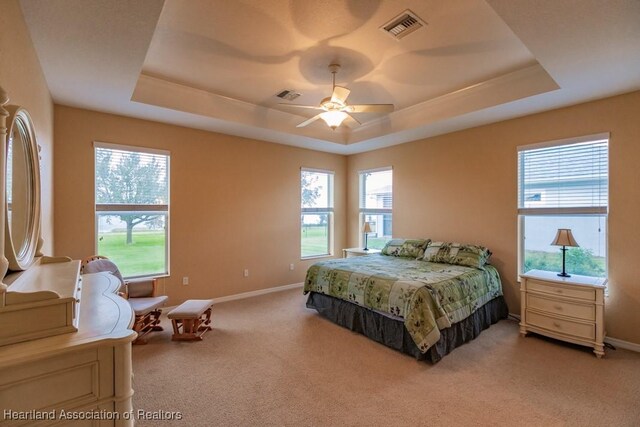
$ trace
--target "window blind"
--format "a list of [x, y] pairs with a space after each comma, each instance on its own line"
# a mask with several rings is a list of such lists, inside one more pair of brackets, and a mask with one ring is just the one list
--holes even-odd
[[331, 171], [325, 171], [303, 168], [301, 171], [301, 208], [303, 213], [311, 213], [318, 212], [320, 213], [333, 212], [333, 179], [334, 173]]
[[518, 207], [520, 213], [531, 213], [543, 210], [554, 211], [582, 211], [586, 213], [606, 213], [608, 202], [608, 138], [589, 141], [542, 147], [520, 147], [518, 154]]
[[360, 195], [359, 206], [361, 211], [372, 212], [387, 212], [391, 214], [393, 202], [392, 175], [392, 168], [386, 169], [360, 172]]
[[123, 207], [135, 205], [137, 210], [144, 210], [149, 209], [166, 211], [169, 199], [168, 171], [169, 165], [169, 155], [153, 152], [137, 151], [114, 148], [109, 148], [95, 145], [95, 165], [96, 171], [95, 192], [96, 202], [97, 210], [114, 210]]
[[169, 274], [169, 193], [170, 155], [168, 151], [98, 142], [94, 142], [95, 186], [96, 253], [107, 256], [120, 266], [122, 274], [127, 278]]

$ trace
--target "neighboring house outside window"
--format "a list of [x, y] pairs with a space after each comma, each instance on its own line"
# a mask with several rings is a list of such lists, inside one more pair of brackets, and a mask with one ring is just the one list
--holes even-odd
[[607, 270], [607, 226], [608, 204], [608, 133], [518, 147], [519, 272], [523, 273], [533, 269], [552, 271], [562, 271], [562, 259], [560, 248], [550, 245], [559, 228], [569, 228], [580, 247], [568, 248], [566, 257], [567, 273], [605, 278]]
[[96, 244], [97, 254], [105, 256], [113, 260], [125, 278], [166, 275], [169, 273], [168, 245], [169, 185], [169, 152], [166, 151], [96, 142], [94, 146], [95, 152], [95, 200], [96, 222]]
[[361, 231], [365, 221], [370, 223], [372, 232], [368, 234], [368, 248], [381, 249], [392, 236], [393, 180], [393, 172], [391, 167], [378, 169], [361, 171], [359, 173], [359, 208], [360, 215], [359, 224], [359, 236], [360, 246], [364, 245], [364, 237]]
[[333, 223], [334, 199], [333, 190], [334, 172], [314, 169], [301, 168], [301, 258], [308, 258], [331, 255], [333, 251]]

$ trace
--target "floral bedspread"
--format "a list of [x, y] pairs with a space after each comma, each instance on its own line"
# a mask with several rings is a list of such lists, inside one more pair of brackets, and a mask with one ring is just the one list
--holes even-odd
[[406, 328], [419, 349], [424, 353], [439, 340], [441, 330], [466, 318], [487, 302], [503, 294], [498, 271], [492, 266], [486, 265], [481, 269], [456, 265], [433, 263], [419, 260], [374, 254], [366, 256], [329, 260], [316, 263], [308, 269], [304, 287], [305, 294], [311, 291], [333, 296], [403, 320]]

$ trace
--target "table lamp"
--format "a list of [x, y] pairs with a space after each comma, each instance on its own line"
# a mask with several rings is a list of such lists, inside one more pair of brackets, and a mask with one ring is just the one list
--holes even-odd
[[563, 277], [571, 277], [571, 275], [566, 273], [565, 268], [565, 259], [567, 247], [579, 247], [572, 234], [571, 229], [558, 229], [557, 234], [554, 240], [550, 245], [557, 246], [562, 246], [562, 272], [557, 275]]
[[368, 233], [370, 233], [373, 231], [369, 222], [364, 222], [362, 227], [362, 231], [364, 234], [364, 242], [365, 242], [363, 250], [367, 251], [369, 250], [367, 246], [368, 244]]

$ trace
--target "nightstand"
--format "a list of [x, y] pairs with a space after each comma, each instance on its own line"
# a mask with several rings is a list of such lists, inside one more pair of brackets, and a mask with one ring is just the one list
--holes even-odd
[[604, 293], [607, 279], [575, 275], [566, 278], [558, 276], [555, 272], [533, 270], [521, 275], [521, 311], [520, 334], [525, 337], [528, 332], [533, 332], [557, 339], [577, 344], [591, 347], [598, 358], [604, 357]]
[[378, 254], [382, 251], [378, 249], [369, 249], [366, 251], [362, 248], [346, 248], [348, 249], [343, 249], [343, 258], [348, 258], [352, 257], [369, 255], [374, 254]]

